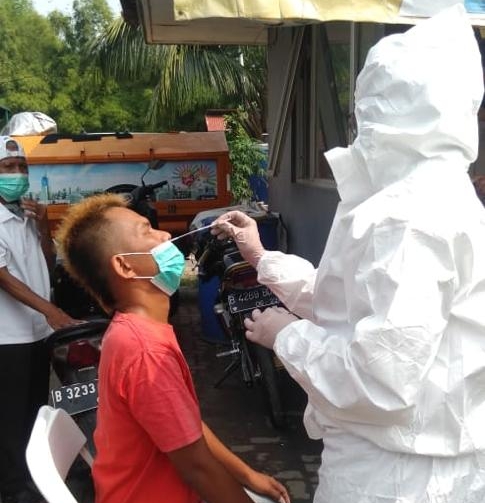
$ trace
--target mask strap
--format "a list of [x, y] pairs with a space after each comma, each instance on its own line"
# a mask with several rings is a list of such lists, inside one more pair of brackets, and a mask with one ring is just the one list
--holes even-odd
[[149, 252], [127, 252], [125, 253], [119, 253], [115, 254], [115, 256], [119, 256], [134, 255], [151, 255], [151, 253]]

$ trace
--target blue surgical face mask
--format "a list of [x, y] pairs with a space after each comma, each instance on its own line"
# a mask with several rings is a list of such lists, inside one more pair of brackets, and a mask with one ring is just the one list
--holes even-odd
[[2, 173], [0, 176], [0, 196], [7, 202], [11, 202], [19, 200], [21, 196], [25, 194], [29, 187], [29, 183], [27, 174], [9, 173]]
[[185, 260], [184, 256], [176, 246], [171, 241], [165, 241], [148, 252], [121, 253], [117, 255], [129, 256], [127, 255], [144, 255], [151, 254], [157, 265], [159, 272], [154, 276], [137, 276], [133, 279], [150, 279], [152, 283], [165, 293], [170, 296], [179, 288], [181, 279], [185, 266]]

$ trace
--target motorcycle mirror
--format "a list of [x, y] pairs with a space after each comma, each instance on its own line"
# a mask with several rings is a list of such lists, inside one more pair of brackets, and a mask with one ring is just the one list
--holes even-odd
[[157, 159], [159, 160], [153, 160], [149, 161], [148, 165], [148, 169], [155, 171], [160, 170], [165, 165], [167, 161], [161, 160]]
[[144, 178], [148, 171], [156, 171], [160, 169], [165, 165], [167, 161], [160, 160], [155, 159], [148, 162], [146, 170], [144, 172], [141, 177], [141, 183], [144, 187], [145, 185]]

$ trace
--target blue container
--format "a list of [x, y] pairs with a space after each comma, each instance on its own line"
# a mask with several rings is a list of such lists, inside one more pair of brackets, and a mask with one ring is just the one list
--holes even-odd
[[199, 276], [198, 287], [198, 303], [201, 315], [201, 325], [203, 334], [203, 338], [211, 342], [223, 342], [227, 340], [224, 332], [214, 311], [214, 307], [218, 293], [220, 282], [219, 278], [215, 276], [208, 280], [202, 280]]
[[279, 240], [278, 236], [279, 228], [279, 217], [269, 212], [264, 218], [257, 220], [260, 237], [261, 241], [263, 245], [266, 250], [278, 250], [279, 246]]

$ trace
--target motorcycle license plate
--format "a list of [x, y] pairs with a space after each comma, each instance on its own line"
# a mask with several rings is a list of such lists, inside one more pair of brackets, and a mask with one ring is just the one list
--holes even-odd
[[227, 300], [230, 313], [238, 313], [256, 309], [260, 309], [280, 304], [279, 300], [265, 285], [259, 285], [255, 287], [242, 290], [234, 290], [228, 293]]
[[51, 390], [52, 401], [54, 408], [62, 408], [71, 415], [90, 410], [96, 408], [98, 405], [98, 379], [64, 386]]

